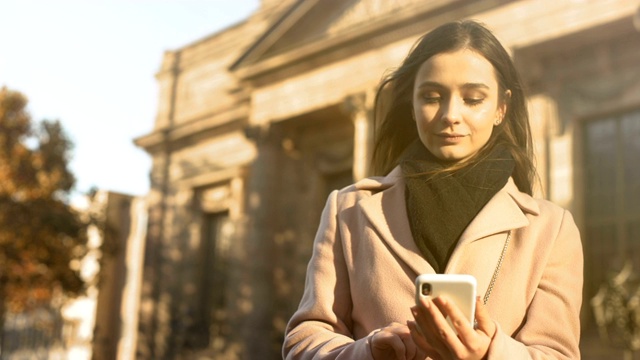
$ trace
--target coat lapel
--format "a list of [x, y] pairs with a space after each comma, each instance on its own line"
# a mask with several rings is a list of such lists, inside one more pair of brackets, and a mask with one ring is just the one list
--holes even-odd
[[529, 225], [525, 212], [537, 214], [538, 208], [534, 200], [518, 191], [512, 179], [509, 179], [508, 184], [488, 202], [464, 231], [446, 267], [445, 273], [456, 273], [471, 274], [475, 276], [478, 282], [478, 294], [483, 297], [494, 273], [509, 234], [511, 232], [511, 241], [507, 248], [507, 255], [509, 251], [509, 247], [513, 247], [514, 235], [512, 231]]
[[526, 226], [529, 222], [519, 205], [513, 198], [509, 191], [513, 181], [510, 179], [506, 186], [493, 197], [489, 201], [480, 211], [463, 232], [458, 243], [458, 248], [469, 242], [480, 239], [492, 234]]
[[[509, 179], [508, 184], [490, 200], [464, 231], [447, 265], [445, 273], [461, 273], [475, 275], [478, 281], [478, 294], [483, 295], [489, 284], [510, 230], [527, 226], [529, 222], [524, 212], [537, 213], [538, 209], [534, 200], [528, 196], [519, 192], [512, 179]], [[405, 187], [400, 168], [396, 167], [388, 176], [378, 180], [366, 179], [355, 185], [360, 189], [374, 191], [374, 194], [359, 201], [357, 205], [380, 235], [387, 246], [417, 274], [436, 272], [422, 256], [413, 239], [407, 215], [405, 201]]]
[[421, 255], [412, 237], [407, 215], [404, 197], [405, 187], [399, 166], [380, 182], [370, 183], [365, 182], [355, 185], [360, 188], [380, 191], [360, 201], [357, 205], [374, 227], [388, 247], [417, 274], [436, 272]]

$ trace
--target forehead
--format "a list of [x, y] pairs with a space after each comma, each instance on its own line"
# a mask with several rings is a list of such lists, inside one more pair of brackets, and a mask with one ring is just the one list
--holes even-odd
[[497, 89], [498, 86], [494, 68], [490, 62], [484, 57], [478, 53], [468, 49], [461, 49], [453, 52], [441, 53], [433, 56], [424, 62], [420, 67], [416, 75], [415, 85], [419, 86], [424, 82], [434, 82], [447, 87], [454, 87], [461, 86], [465, 84], [483, 84], [492, 89]]

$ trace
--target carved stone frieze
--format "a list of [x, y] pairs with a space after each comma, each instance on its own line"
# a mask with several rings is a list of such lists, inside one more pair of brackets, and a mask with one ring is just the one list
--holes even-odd
[[335, 34], [361, 24], [367, 23], [373, 19], [390, 15], [409, 5], [417, 3], [424, 3], [424, 1], [418, 0], [367, 0], [363, 1], [350, 1], [354, 4], [341, 14], [327, 29], [327, 34]]

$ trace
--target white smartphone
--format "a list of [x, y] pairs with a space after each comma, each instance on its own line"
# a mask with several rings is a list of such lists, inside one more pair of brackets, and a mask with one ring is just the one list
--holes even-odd
[[[463, 274], [422, 274], [417, 277], [415, 281], [416, 289], [416, 304], [424, 297], [436, 297], [444, 294], [449, 300], [454, 302], [464, 315], [472, 327], [474, 326], [477, 282], [474, 276]], [[447, 320], [453, 329], [453, 325], [447, 316]]]

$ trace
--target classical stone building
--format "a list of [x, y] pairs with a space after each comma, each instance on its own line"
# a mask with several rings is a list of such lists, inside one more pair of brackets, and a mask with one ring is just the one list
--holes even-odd
[[278, 359], [285, 323], [299, 302], [318, 219], [328, 193], [370, 174], [368, 165], [373, 131], [372, 105], [376, 87], [383, 75], [400, 63], [420, 35], [441, 24], [455, 19], [474, 18], [488, 25], [511, 52], [527, 86], [540, 180], [538, 194], [572, 210], [583, 235], [586, 265], [585, 302], [583, 308], [585, 358], [610, 351], [598, 341], [589, 301], [611, 270], [627, 256], [640, 269], [640, 111], [640, 32], [633, 22], [640, 5], [637, 0], [568, 1], [444, 0], [269, 0], [245, 21], [174, 51], [167, 52], [157, 77], [161, 93], [155, 128], [135, 141], [153, 157], [149, 203], [149, 226], [145, 257], [137, 352], [139, 358]]

